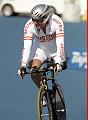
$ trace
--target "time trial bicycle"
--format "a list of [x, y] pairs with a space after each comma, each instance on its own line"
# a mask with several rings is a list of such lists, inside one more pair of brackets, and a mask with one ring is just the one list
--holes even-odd
[[[38, 115], [38, 120], [66, 120], [66, 109], [64, 97], [63, 92], [60, 85], [59, 84], [56, 80], [55, 77], [54, 66], [55, 68], [54, 60], [52, 59], [47, 59], [41, 67], [37, 69], [36, 67], [32, 72], [38, 72], [42, 74], [43, 78], [43, 79], [40, 83], [40, 87], [38, 91], [37, 105]], [[26, 73], [26, 74], [30, 74], [28, 73], [30, 72]], [[45, 103], [45, 104], [43, 103], [44, 101]], [[50, 81], [52, 82], [49, 82]]]

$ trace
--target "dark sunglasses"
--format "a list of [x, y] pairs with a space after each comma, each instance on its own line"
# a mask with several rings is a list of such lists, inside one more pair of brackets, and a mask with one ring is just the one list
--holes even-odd
[[43, 20], [48, 16], [45, 16], [40, 19], [42, 20], [33, 19], [32, 17], [32, 21], [35, 22], [43, 22]]

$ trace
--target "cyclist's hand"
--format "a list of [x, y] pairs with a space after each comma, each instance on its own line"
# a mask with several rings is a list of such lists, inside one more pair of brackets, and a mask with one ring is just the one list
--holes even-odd
[[56, 64], [54, 70], [56, 73], [63, 71], [62, 70], [62, 68], [60, 64]]
[[18, 71], [18, 74], [21, 78], [22, 80], [23, 78], [24, 77], [26, 72], [26, 68], [25, 67], [21, 67]]

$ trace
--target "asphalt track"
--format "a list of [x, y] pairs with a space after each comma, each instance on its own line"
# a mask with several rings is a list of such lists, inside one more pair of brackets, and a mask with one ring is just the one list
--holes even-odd
[[[21, 52], [23, 44], [22, 38], [23, 34], [23, 27], [26, 22], [28, 19], [29, 18], [13, 17], [8, 18], [4, 17], [0, 17], [0, 120], [37, 120], [37, 111], [36, 107], [37, 101], [36, 102], [37, 94], [37, 89], [33, 82], [32, 81], [29, 76], [26, 76], [22, 81], [17, 75], [17, 71], [19, 67], [21, 55]], [[84, 71], [78, 70], [74, 70], [66, 69], [68, 70], [64, 71], [58, 75], [59, 82], [61, 85], [64, 92], [64, 95], [67, 108], [67, 120], [86, 120], [86, 72]], [[75, 26], [78, 26], [76, 30], [76, 35], [77, 35], [80, 42], [80, 43], [74, 45], [80, 47], [85, 48], [86, 42], [85, 37], [85, 25], [77, 23]], [[74, 25], [71, 23], [65, 23], [66, 28], [66, 34], [67, 34], [71, 37], [69, 38], [74, 40], [76, 38], [75, 35], [71, 36], [69, 35], [72, 35], [68, 33], [70, 32], [72, 25], [74, 28]], [[66, 45], [66, 46], [68, 50], [68, 47], [70, 50], [71, 46]], [[81, 26], [81, 25], [84, 26], [82, 29]], [[84, 40], [81, 39], [84, 38]], [[79, 42], [77, 41], [76, 41], [77, 43]], [[79, 26], [79, 30], [78, 28]]]

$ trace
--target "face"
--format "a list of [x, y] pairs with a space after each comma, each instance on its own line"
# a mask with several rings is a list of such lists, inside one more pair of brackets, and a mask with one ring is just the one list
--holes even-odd
[[41, 28], [45, 25], [41, 22], [43, 22], [43, 20], [36, 20], [32, 19], [33, 23], [37, 26], [35, 27], [39, 27]]

